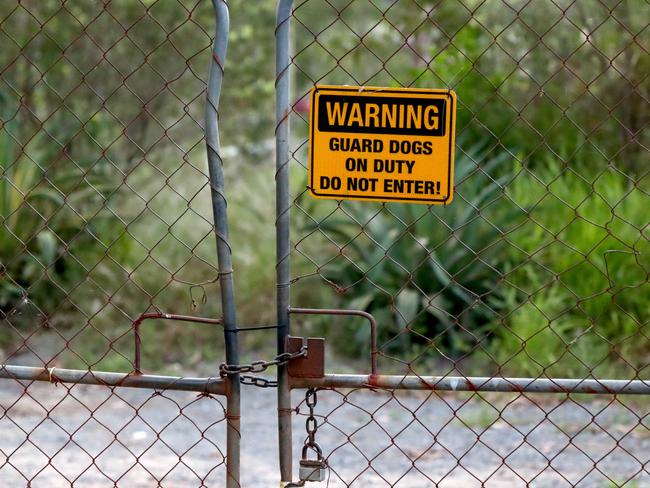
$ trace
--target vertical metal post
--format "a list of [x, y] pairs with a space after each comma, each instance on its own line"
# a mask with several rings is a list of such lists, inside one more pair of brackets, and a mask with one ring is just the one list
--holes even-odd
[[[290, 331], [289, 315], [290, 295], [290, 240], [289, 157], [289, 116], [290, 112], [289, 91], [290, 42], [289, 37], [290, 18], [293, 0], [280, 0], [277, 10], [275, 37], [276, 35], [276, 257], [277, 301], [277, 350], [279, 354], [285, 352], [285, 340]], [[279, 453], [281, 480], [288, 483], [292, 478], [292, 440], [291, 417], [291, 393], [287, 365], [278, 366], [278, 407]]]
[[[216, 16], [216, 29], [208, 80], [205, 129], [208, 161], [215, 228], [225, 341], [227, 364], [239, 364], [238, 344], [231, 257], [231, 249], [228, 236], [227, 203], [224, 191], [224, 179], [220, 149], [218, 121], [218, 107], [224, 72], [224, 65], [227, 49], [229, 26], [229, 12], [226, 0], [212, 0]], [[240, 390], [239, 373], [228, 375], [227, 406], [227, 454], [226, 465], [227, 473], [226, 488], [240, 488]]]

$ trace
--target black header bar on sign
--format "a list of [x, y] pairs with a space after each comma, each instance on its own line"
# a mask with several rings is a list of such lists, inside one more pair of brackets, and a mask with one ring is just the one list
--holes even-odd
[[445, 118], [447, 105], [445, 99], [437, 98], [414, 98], [375, 96], [358, 96], [321, 94], [318, 98], [318, 131], [325, 132], [363, 133], [408, 135], [445, 136]]

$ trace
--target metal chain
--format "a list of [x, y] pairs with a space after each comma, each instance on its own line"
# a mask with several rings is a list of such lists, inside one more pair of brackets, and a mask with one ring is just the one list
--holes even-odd
[[[220, 376], [223, 378], [231, 374], [242, 373], [260, 373], [273, 366], [285, 365], [294, 359], [307, 356], [308, 352], [308, 347], [305, 341], [299, 350], [292, 353], [286, 352], [278, 355], [273, 360], [267, 361], [260, 360], [254, 361], [248, 364], [236, 365], [229, 365], [225, 363], [220, 364], [219, 369]], [[240, 383], [246, 385], [251, 385], [264, 388], [273, 387], [277, 387], [277, 381], [267, 379], [250, 375], [242, 375], [240, 378]]]
[[[318, 461], [320, 461], [325, 466], [321, 448], [315, 439], [318, 428], [318, 422], [314, 414], [314, 411], [317, 404], [317, 389], [311, 388], [306, 391], [305, 403], [309, 410], [309, 414], [306, 420], [306, 425], [307, 437], [302, 449], [302, 461], [307, 461], [307, 450], [310, 449], [316, 453]], [[304, 487], [309, 480], [307, 479], [301, 479], [300, 481], [292, 482], [285, 485], [285, 488], [297, 488]]]
[[322, 456], [322, 452], [321, 448], [315, 439], [318, 428], [318, 421], [314, 414], [314, 411], [317, 404], [317, 390], [312, 388], [311, 388], [306, 391], [305, 403], [309, 410], [309, 415], [307, 418], [305, 423], [307, 435], [302, 453], [306, 453], [306, 449], [310, 449], [316, 453], [321, 460]]
[[278, 386], [277, 380], [271, 380], [261, 377], [249, 375], [240, 375], [240, 383], [243, 385], [249, 385], [258, 387], [263, 388], [274, 388]]

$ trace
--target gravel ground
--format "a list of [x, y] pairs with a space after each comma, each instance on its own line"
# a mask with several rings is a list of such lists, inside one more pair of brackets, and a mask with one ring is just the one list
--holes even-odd
[[[634, 488], [650, 486], [650, 403], [647, 399], [624, 397], [619, 399], [576, 397], [570, 400], [556, 396], [496, 394], [490, 395], [414, 393], [392, 395], [382, 391], [322, 392], [316, 409], [321, 425], [316, 437], [331, 465], [329, 487], [388, 487], [417, 488], [437, 486], [446, 488], [499, 487], [557, 487], [572, 486], [601, 488], [619, 486]], [[114, 391], [100, 387], [35, 384], [26, 389], [15, 381], [0, 381], [0, 487], [151, 487], [187, 487], [224, 485], [225, 420], [223, 399], [196, 396], [188, 393], [170, 392], [159, 395], [148, 391], [121, 388]], [[249, 488], [275, 487], [279, 486], [275, 408], [276, 390], [244, 388], [242, 419], [242, 486]], [[305, 407], [303, 403], [294, 417], [294, 440], [297, 459], [304, 436]], [[296, 405], [304, 398], [302, 390], [293, 393]], [[310, 486], [328, 486], [326, 482]]]

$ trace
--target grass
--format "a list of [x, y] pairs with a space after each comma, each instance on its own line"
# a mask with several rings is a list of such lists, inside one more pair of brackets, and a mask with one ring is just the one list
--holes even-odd
[[[133, 368], [133, 335], [131, 325], [138, 315], [151, 310], [216, 317], [220, 315], [220, 300], [211, 204], [203, 146], [197, 146], [182, 162], [174, 159], [175, 154], [152, 151], [147, 161], [129, 169], [107, 168], [87, 162], [51, 163], [58, 156], [57, 147], [47, 143], [46, 136], [39, 132], [27, 148], [21, 150], [17, 140], [18, 122], [6, 124], [0, 132], [1, 175], [0, 180], [0, 208], [1, 212], [0, 261], [3, 270], [0, 285], [0, 311], [9, 315], [0, 331], [0, 346], [7, 354], [42, 351], [41, 356], [66, 367], [129, 371]], [[273, 205], [272, 168], [248, 165], [234, 169], [228, 176], [231, 232], [240, 323], [251, 325], [275, 322]], [[204, 361], [216, 365], [224, 359], [221, 328], [164, 321], [147, 321], [142, 328], [143, 363], [146, 370], [169, 371], [182, 367], [195, 367]], [[244, 338], [248, 349], [266, 347], [266, 338], [251, 333]], [[236, 168], [236, 161], [226, 161], [226, 168]]]
[[[430, 338], [438, 337], [436, 345], [452, 357], [473, 353], [479, 341], [503, 371], [520, 375], [603, 376], [636, 374], [649, 358], [640, 335], [650, 308], [647, 292], [650, 252], [644, 215], [650, 201], [644, 185], [614, 171], [580, 176], [549, 159], [545, 170], [530, 170], [502, 156], [485, 154], [479, 144], [458, 161], [459, 197], [450, 209], [348, 202], [337, 208], [335, 203], [307, 200], [299, 202], [309, 219], [294, 211], [294, 236], [312, 235], [298, 244], [298, 249], [322, 262], [315, 274], [328, 288], [337, 285], [339, 306], [369, 310], [380, 320], [380, 341], [389, 353], [408, 359], [430, 350]], [[140, 169], [124, 179], [140, 196], [115, 191], [106, 198], [107, 215], [97, 214], [97, 204], [88, 199], [90, 183], [58, 200], [49, 190], [36, 154], [28, 153], [30, 161], [6, 166], [2, 185], [4, 226], [14, 231], [2, 233], [4, 254], [17, 257], [6, 274], [14, 279], [1, 282], [3, 307], [11, 307], [27, 289], [36, 308], [54, 316], [52, 324], [58, 331], [55, 354], [66, 366], [122, 370], [132, 369], [132, 320], [148, 309], [213, 316], [220, 313], [210, 198], [204, 174], [189, 165]], [[272, 168], [226, 162], [239, 320], [244, 325], [267, 325], [275, 322], [274, 267], [275, 249]], [[223, 357], [220, 329], [159, 321], [143, 326], [144, 365], [160, 370], [179, 364], [195, 366], [204, 361], [216, 364]], [[368, 331], [349, 320], [341, 329], [325, 331], [338, 353], [366, 356]], [[321, 285], [297, 289], [296, 303], [328, 301]], [[246, 339], [246, 350], [270, 349], [273, 340], [269, 334], [250, 334]], [[51, 288], [47, 280], [56, 280], [69, 306], [47, 303], [57, 295], [38, 291]], [[297, 261], [294, 270], [299, 276], [313, 273], [314, 264]], [[19, 336], [11, 330], [2, 334], [5, 349]], [[63, 247], [69, 234], [86, 234], [67, 249]], [[46, 332], [31, 321], [26, 333], [37, 331], [31, 342]], [[85, 207], [95, 212], [86, 218], [69, 215]], [[12, 148], [6, 137], [0, 140], [5, 154]], [[50, 215], [44, 227], [42, 215]], [[482, 161], [479, 171], [473, 161]], [[457, 317], [464, 326], [454, 326]]]
[[[458, 157], [456, 179], [463, 182], [453, 206], [444, 207], [398, 204], [370, 204], [366, 202], [327, 202], [308, 200], [300, 201], [299, 205], [308, 216], [297, 228], [298, 254], [309, 257], [313, 274], [317, 274], [323, 283], [336, 290], [339, 307], [365, 310], [372, 313], [380, 323], [379, 338], [385, 352], [407, 359], [430, 347], [430, 340], [435, 337], [447, 353], [458, 358], [469, 351], [496, 310], [491, 307], [500, 273], [489, 263], [504, 261], [507, 250], [506, 242], [501, 239], [498, 224], [478, 217], [476, 209], [489, 207], [498, 199], [501, 189], [498, 175], [507, 161], [507, 154], [492, 154], [484, 144], [475, 144]], [[341, 351], [353, 355], [368, 349], [367, 331], [351, 320], [334, 337]], [[475, 160], [485, 163], [479, 171]], [[502, 214], [501, 219], [510, 218], [510, 214]], [[454, 326], [460, 319], [462, 327]]]
[[[14, 116], [2, 124], [0, 135], [0, 317], [7, 318], [0, 333], [0, 347], [8, 347], [28, 328], [35, 325], [47, 327], [57, 325], [58, 319], [52, 312], [56, 311], [62, 319], [70, 309], [64, 304], [66, 297], [86, 273], [84, 259], [101, 255], [104, 250], [96, 238], [97, 232], [112, 232], [115, 220], [103, 203], [117, 186], [115, 177], [101, 161], [75, 160], [47, 134], [38, 131], [30, 135], [29, 125], [20, 116]], [[7, 120], [4, 98], [0, 94], [0, 111]]]
[[602, 487], [605, 488], [641, 488], [642, 485], [638, 482], [633, 480], [622, 480], [620, 481], [608, 481], [603, 483]]
[[500, 420], [500, 413], [490, 406], [480, 403], [471, 409], [466, 409], [462, 412], [456, 414], [456, 421], [459, 425], [473, 429], [483, 431], [487, 429]]
[[644, 208], [648, 208], [650, 198], [647, 192], [623, 175], [611, 170], [585, 177], [549, 161], [546, 169], [530, 173], [522, 168], [514, 168], [512, 173], [518, 175], [508, 189], [508, 196], [515, 204], [528, 209], [529, 217], [519, 227], [513, 226], [507, 237], [520, 252], [509, 257], [507, 312], [494, 326], [496, 337], [492, 345], [493, 354], [506, 369], [533, 376], [544, 374], [582, 377], [618, 374], [634, 377], [648, 360], [647, 348], [641, 334], [649, 316], [648, 273], [650, 269], [650, 244]]

